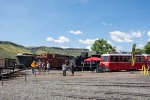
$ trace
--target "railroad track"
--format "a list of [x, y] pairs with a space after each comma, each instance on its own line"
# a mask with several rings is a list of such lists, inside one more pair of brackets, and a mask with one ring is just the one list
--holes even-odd
[[4, 68], [2, 69], [1, 67], [0, 72], [0, 81], [3, 77], [3, 79], [9, 79], [15, 77], [19, 76], [18, 75], [18, 72], [23, 71], [22, 69], [18, 69], [8, 68]]

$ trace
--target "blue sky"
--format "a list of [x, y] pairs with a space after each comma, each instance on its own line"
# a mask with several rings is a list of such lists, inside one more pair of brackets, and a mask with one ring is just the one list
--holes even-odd
[[105, 39], [111, 44], [116, 47], [119, 52], [119, 50], [126, 51], [130, 51], [133, 43], [136, 43], [138, 48], [142, 48], [150, 39], [150, 5], [149, 7], [150, 1], [148, 0], [0, 0], [0, 41], [9, 41], [25, 46], [41, 46], [58, 47], [85, 48], [89, 48], [94, 41], [99, 38]]

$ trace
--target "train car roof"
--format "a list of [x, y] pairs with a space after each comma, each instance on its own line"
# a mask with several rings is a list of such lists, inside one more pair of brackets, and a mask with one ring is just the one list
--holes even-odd
[[144, 56], [150, 56], [150, 54], [141, 54]]
[[[103, 56], [131, 56], [133, 54], [102, 54], [104, 55], [100, 55]], [[134, 55], [137, 56], [144, 56], [142, 55]]]
[[22, 53], [19, 53], [15, 56], [35, 56], [35, 54]]

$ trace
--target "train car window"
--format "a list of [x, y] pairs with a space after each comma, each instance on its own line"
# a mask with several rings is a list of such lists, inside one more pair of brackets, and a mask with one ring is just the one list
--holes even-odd
[[114, 57], [112, 55], [110, 58], [111, 63], [112, 62], [114, 62]]
[[144, 57], [139, 57], [139, 62], [144, 62], [144, 60], [145, 62]]
[[144, 57], [135, 57], [135, 61], [138, 62], [144, 62]]
[[119, 58], [118, 56], [115, 58], [115, 62], [119, 62]]
[[147, 61], [150, 62], [150, 57], [147, 57]]
[[124, 58], [123, 56], [120, 56], [120, 62], [123, 62]]
[[131, 62], [132, 60], [132, 58], [130, 57], [128, 57], [128, 62]]
[[129, 61], [129, 57], [123, 57], [123, 62], [128, 62]]
[[104, 62], [107, 62], [109, 57], [108, 56], [104, 56], [102, 57]]
[[140, 58], [139, 57], [135, 57], [135, 61], [138, 62], [139, 62]]
[[115, 62], [115, 57], [113, 56], [111, 56], [110, 59], [111, 62]]
[[119, 57], [117, 56], [112, 56], [110, 58], [112, 63], [113, 62], [118, 62], [119, 61]]
[[141, 59], [141, 62], [144, 62], [145, 60], [143, 56]]

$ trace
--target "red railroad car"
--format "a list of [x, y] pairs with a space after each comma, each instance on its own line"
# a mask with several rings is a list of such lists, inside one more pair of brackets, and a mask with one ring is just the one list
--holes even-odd
[[142, 68], [142, 65], [150, 65], [150, 55], [145, 55], [147, 54], [143, 55], [135, 55], [135, 65], [133, 66], [131, 66], [132, 56], [131, 54], [104, 54], [100, 56], [105, 60], [101, 61], [100, 66], [103, 70], [104, 71], [112, 71], [127, 70], [138, 70]]
[[65, 55], [55, 54], [44, 53], [38, 56], [37, 57], [37, 61], [40, 61], [45, 63], [46, 64], [48, 60], [49, 64], [50, 62], [51, 68], [61, 69], [62, 64], [65, 62], [68, 64], [68, 56]]

